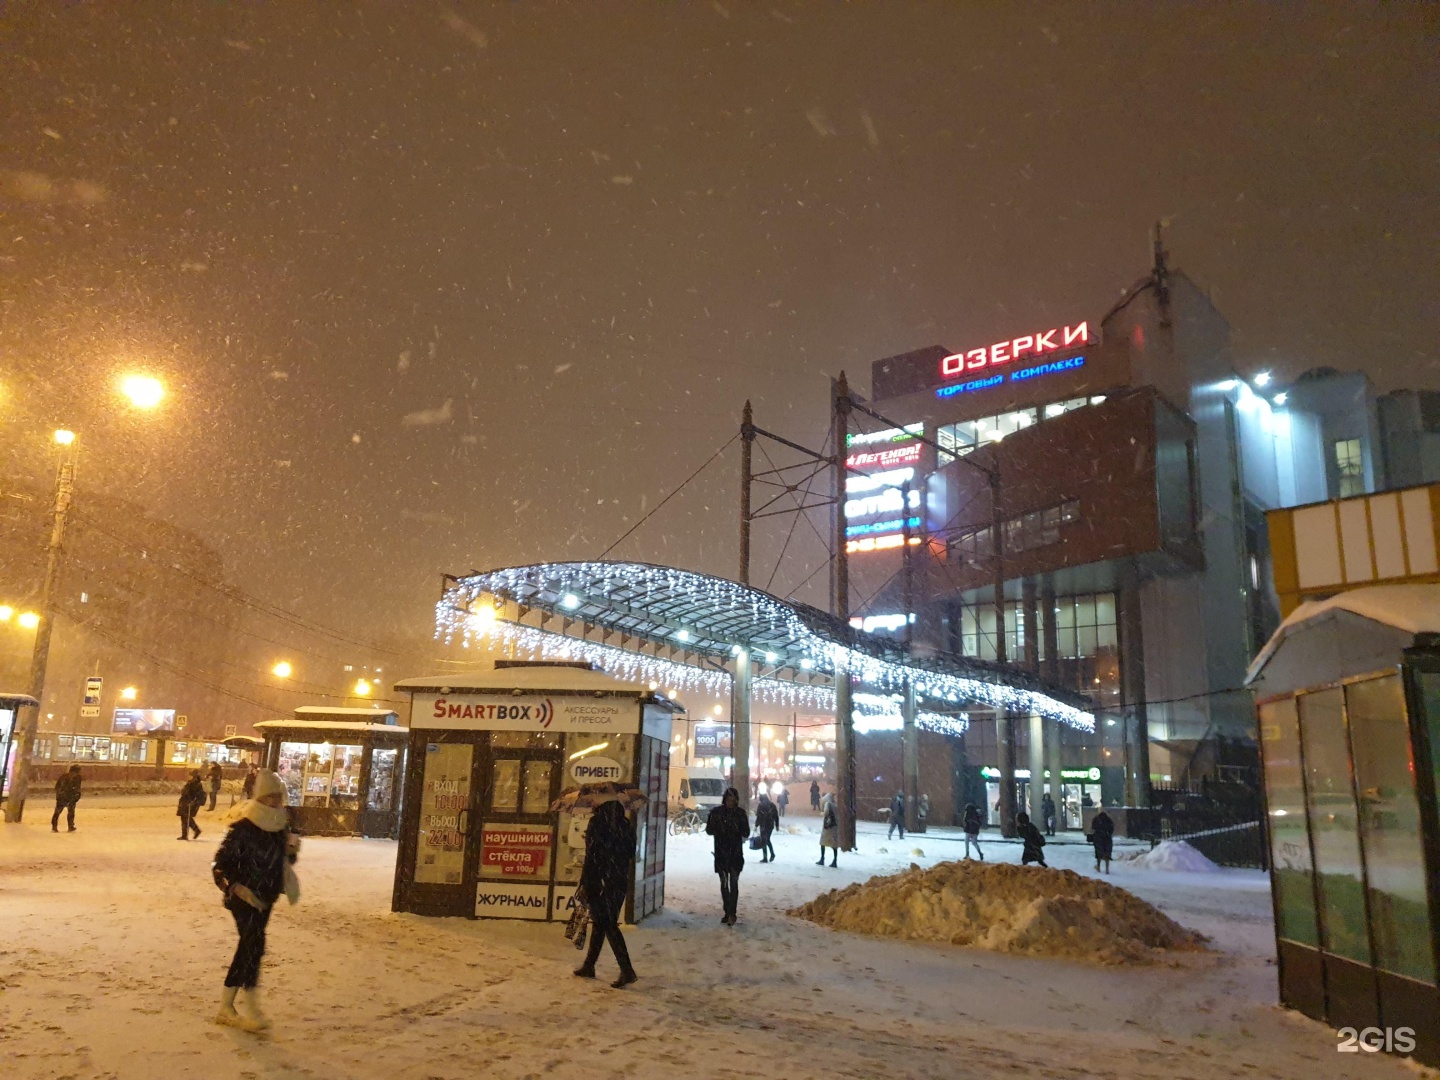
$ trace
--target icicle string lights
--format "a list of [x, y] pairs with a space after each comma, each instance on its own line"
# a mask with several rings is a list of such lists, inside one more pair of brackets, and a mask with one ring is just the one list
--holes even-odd
[[[728, 673], [498, 620], [477, 629], [471, 606], [493, 595], [568, 619], [605, 625], [585, 612], [588, 604], [616, 620], [624, 615], [633, 637], [670, 642], [689, 651], [724, 660], [746, 642], [758, 666], [833, 675], [839, 667], [868, 687], [897, 692], [910, 679], [921, 699], [940, 709], [976, 704], [1026, 715], [1035, 713], [1085, 731], [1094, 731], [1094, 715], [1037, 690], [887, 660], [817, 633], [791, 605], [738, 583], [673, 568], [635, 563], [581, 562], [507, 568], [457, 580], [437, 605], [437, 636], [448, 640], [489, 629], [509, 646], [538, 657], [583, 659], [619, 677], [721, 694], [730, 688]], [[834, 709], [834, 690], [766, 675], [753, 681], [753, 693], [762, 700]], [[926, 710], [934, 731], [959, 722], [959, 718]]]

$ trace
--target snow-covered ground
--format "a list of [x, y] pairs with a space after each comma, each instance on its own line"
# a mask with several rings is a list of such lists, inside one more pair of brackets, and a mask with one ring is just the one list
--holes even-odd
[[[235, 937], [207, 868], [222, 829], [202, 813], [203, 840], [180, 844], [172, 810], [116, 800], [107, 807], [81, 802], [78, 833], [50, 833], [46, 805], [33, 804], [24, 825], [0, 825], [0, 1075], [11, 1078], [348, 1078], [571, 1077], [758, 1078], [1067, 1076], [1210, 1080], [1219, 1076], [1413, 1078], [1404, 1064], [1377, 1055], [1338, 1055], [1334, 1032], [1276, 1008], [1268, 886], [1260, 872], [1226, 870], [1201, 874], [1134, 869], [1117, 860], [1111, 879], [1216, 940], [1214, 956], [1182, 957], [1175, 966], [1111, 968], [837, 934], [783, 913], [827, 888], [961, 855], [964, 844], [936, 833], [886, 843], [882, 827], [862, 825], [861, 854], [841, 855], [839, 869], [819, 868], [813, 819], [789, 819], [806, 834], [776, 836], [777, 863], [750, 862], [742, 876], [739, 926], [723, 926], [705, 836], [671, 839], [666, 912], [626, 933], [641, 981], [623, 992], [570, 976], [578, 956], [556, 925], [423, 918], [389, 912], [395, 844], [353, 839], [307, 839], [299, 867], [305, 897], [272, 918], [263, 984], [276, 1029], [264, 1039], [211, 1024]], [[1051, 864], [1089, 872], [1088, 846], [1051, 845]], [[987, 858], [1018, 862], [1018, 845], [986, 843]], [[607, 949], [600, 974], [614, 972]]]

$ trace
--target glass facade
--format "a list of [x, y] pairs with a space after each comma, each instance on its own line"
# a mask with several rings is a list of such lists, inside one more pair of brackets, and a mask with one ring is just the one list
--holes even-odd
[[280, 745], [276, 771], [287, 789], [287, 805], [313, 807], [358, 808], [360, 772], [363, 754], [361, 745], [282, 741]]
[[999, 442], [1009, 435], [1029, 427], [1044, 419], [1053, 419], [1075, 409], [1104, 402], [1105, 396], [1076, 398], [937, 427], [936, 440], [941, 448], [959, 456], [964, 456], [980, 445], [991, 442]]
[[1313, 870], [1306, 820], [1306, 810], [1300, 758], [1298, 716], [1295, 698], [1285, 698], [1259, 706], [1260, 735], [1263, 745], [1273, 883], [1277, 923], [1277, 936], [1312, 946], [1319, 943], [1314, 907]]
[[[1079, 520], [1081, 507], [1077, 500], [1068, 500], [1058, 505], [1030, 512], [1001, 522], [1005, 555], [1011, 555], [1048, 546], [1060, 542], [1060, 525]], [[960, 534], [948, 544], [950, 555], [974, 566], [987, 562], [993, 554], [993, 528], [989, 525]]]

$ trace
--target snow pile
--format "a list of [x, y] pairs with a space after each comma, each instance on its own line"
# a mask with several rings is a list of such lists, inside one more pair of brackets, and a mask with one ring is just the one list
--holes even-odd
[[1201, 950], [1206, 938], [1184, 928], [1138, 897], [1103, 881], [1065, 870], [968, 861], [943, 863], [927, 871], [913, 865], [907, 872], [831, 891], [789, 913], [835, 929], [915, 940], [937, 941], [998, 951], [1111, 963], [1149, 963], [1159, 958], [1159, 950]]
[[1221, 868], [1196, 849], [1183, 840], [1166, 840], [1151, 850], [1128, 860], [1128, 865], [1155, 870], [1208, 873], [1216, 872]]

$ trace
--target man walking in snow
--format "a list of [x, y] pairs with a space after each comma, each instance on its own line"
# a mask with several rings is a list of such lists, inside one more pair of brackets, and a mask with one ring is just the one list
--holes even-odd
[[1051, 796], [1048, 792], [1043, 795], [1041, 808], [1045, 835], [1052, 838], [1056, 831], [1056, 807]]
[[773, 832], [779, 825], [779, 815], [776, 806], [766, 794], [762, 793], [759, 797], [755, 818], [755, 827], [759, 836], [762, 853], [762, 862], [770, 862], [776, 860], [771, 837]]
[[221, 789], [223, 777], [223, 770], [218, 761], [211, 763], [208, 770], [209, 790], [209, 800], [208, 811], [215, 812], [218, 795]]
[[62, 811], [67, 814], [67, 831], [76, 831], [75, 820], [75, 809], [82, 792], [82, 778], [79, 764], [72, 764], [69, 768], [57, 781], [55, 787], [56, 803], [51, 825], [54, 832], [58, 832], [58, 821]]
[[898, 790], [890, 806], [887, 839], [892, 838], [898, 826], [901, 841], [905, 840], [905, 799], [903, 791]]
[[1028, 814], [1021, 813], [1016, 815], [1016, 823], [1023, 841], [1022, 858], [1022, 866], [1036, 861], [1041, 867], [1047, 867], [1043, 854], [1043, 848], [1046, 842], [1044, 837], [1040, 830], [1030, 819]]
[[983, 852], [978, 840], [978, 835], [982, 824], [981, 813], [973, 803], [965, 805], [962, 822], [965, 835], [965, 858], [970, 859], [970, 847], [973, 842], [978, 858], [983, 862]]
[[1092, 831], [1091, 840], [1094, 847], [1096, 872], [1100, 872], [1102, 860], [1105, 865], [1105, 872], [1110, 874], [1110, 865], [1113, 846], [1114, 822], [1102, 808], [1091, 821]]
[[242, 783], [242, 792], [243, 800], [250, 800], [253, 796], [257, 775], [257, 766], [252, 762], [249, 766], [248, 771]]
[[789, 800], [788, 790], [783, 783], [782, 783], [774, 801], [777, 808], [778, 816], [782, 819], [785, 815]]
[[193, 830], [196, 839], [200, 838], [201, 832], [195, 819], [198, 811], [205, 802], [205, 795], [200, 770], [191, 770], [191, 776], [180, 792], [176, 814], [180, 817], [182, 831], [179, 840], [190, 840], [189, 833]]

